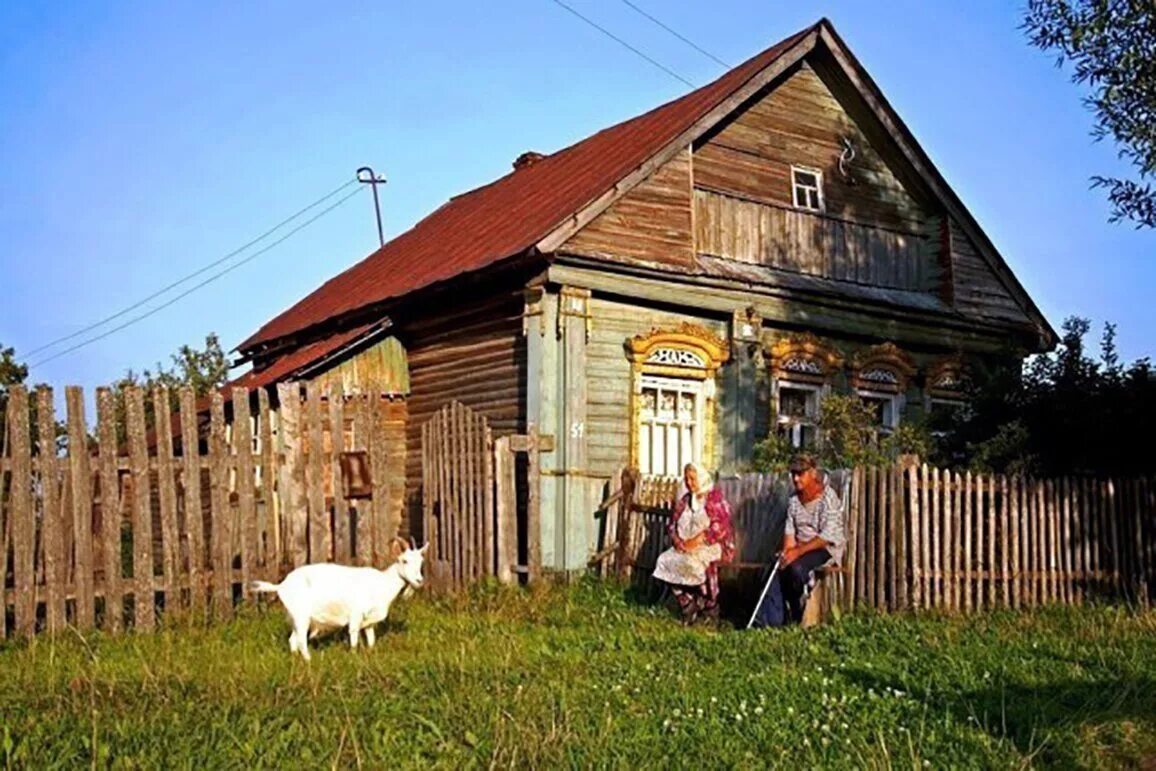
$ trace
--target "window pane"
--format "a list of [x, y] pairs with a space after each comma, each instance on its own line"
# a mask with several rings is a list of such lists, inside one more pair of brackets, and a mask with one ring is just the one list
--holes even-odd
[[793, 418], [801, 418], [809, 415], [809, 392], [801, 389], [780, 387], [779, 407], [780, 415]]
[[663, 474], [670, 476], [678, 475], [680, 471], [679, 447], [680, 443], [679, 438], [679, 431], [677, 426], [671, 425], [666, 428], [667, 440], [666, 446], [667, 448], [666, 469]]
[[815, 174], [808, 172], [796, 170], [794, 174], [796, 184], [806, 186], [813, 187], [817, 187], [817, 179]]
[[665, 430], [660, 426], [655, 426], [652, 430], [652, 468], [651, 473], [660, 475], [665, 474]]
[[795, 187], [795, 204], [800, 207], [806, 207], [806, 191], [800, 187]]
[[809, 195], [809, 207], [816, 210], [820, 209], [820, 203], [817, 189], [808, 191]]

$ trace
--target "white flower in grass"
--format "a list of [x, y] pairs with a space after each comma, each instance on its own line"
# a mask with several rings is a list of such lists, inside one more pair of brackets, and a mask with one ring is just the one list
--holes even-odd
[[700, 718], [704, 716], [704, 711], [700, 708], [696, 710], [696, 716]]
[[809, 738], [805, 737], [804, 736], [803, 742], [805, 746], [810, 747], [811, 743]]
[[712, 696], [710, 700], [711, 704], [717, 704], [717, 697]]
[[830, 740], [826, 737], [822, 737], [821, 742], [824, 747], [828, 746], [830, 744]]
[[743, 718], [743, 714], [736, 713], [734, 716], [735, 721], [738, 722], [742, 722]]
[[830, 732], [830, 728], [829, 724], [823, 724], [821, 728], [822, 731], [828, 733]]
[[740, 704], [740, 710], [744, 712], [747, 711], [747, 702], [746, 700], [742, 700]]
[[923, 767], [927, 768], [931, 767], [931, 765], [930, 761], [925, 759], [923, 762]]
[[666, 719], [663, 723], [663, 728], [669, 728], [671, 724], [671, 720], [670, 719]]
[[794, 712], [794, 708], [789, 706], [788, 706], [786, 710], [786, 711], [788, 715], [792, 715]]
[[809, 682], [809, 677], [806, 675], [805, 674], [802, 678], [803, 682], [805, 683]]
[[844, 722], [840, 726], [841, 730], [845, 731], [849, 729], [849, 728], [848, 724]]
[[677, 708], [673, 710], [672, 715], [676, 718], [681, 717], [681, 710]]
[[764, 711], [764, 710], [762, 706], [757, 706], [754, 711], [756, 715], [762, 715]]

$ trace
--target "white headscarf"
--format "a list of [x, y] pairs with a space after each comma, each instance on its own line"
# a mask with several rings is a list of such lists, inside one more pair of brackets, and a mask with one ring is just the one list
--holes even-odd
[[680, 482], [679, 495], [679, 500], [683, 499], [690, 492], [686, 484], [685, 477], [685, 471], [688, 466], [694, 468], [699, 485], [698, 498], [704, 499], [713, 487], [714, 481], [712, 476], [704, 464], [698, 461], [689, 463], [684, 466], [682, 478]]

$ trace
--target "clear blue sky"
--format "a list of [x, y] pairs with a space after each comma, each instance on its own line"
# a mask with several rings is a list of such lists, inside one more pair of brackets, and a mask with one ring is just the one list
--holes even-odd
[[[199, 2], [0, 3], [0, 263], [4, 291], [0, 311], [0, 342], [25, 352], [102, 317], [225, 254], [370, 164], [389, 176], [383, 203], [388, 238], [454, 195], [503, 175], [517, 154], [531, 149], [548, 152], [683, 93], [687, 88], [547, 0], [401, 3]], [[1015, 4], [1001, 0], [961, 3], [770, 3], [747, 0], [636, 2], [723, 59], [735, 64], [826, 14], [863, 62], [1055, 326], [1071, 313], [1119, 323], [1123, 356], [1156, 355], [1155, 233], [1107, 224], [1108, 204], [1087, 185], [1090, 174], [1120, 172], [1112, 145], [1090, 141], [1091, 120], [1066, 72], [1024, 41]], [[182, 343], [197, 343], [214, 330], [230, 348], [282, 309], [377, 246], [368, 190], [277, 248], [146, 321], [36, 370], [33, 380], [93, 386], [164, 359]], [[569, 0], [575, 7], [698, 85], [720, 75], [720, 67], [650, 23], [618, 0]]]

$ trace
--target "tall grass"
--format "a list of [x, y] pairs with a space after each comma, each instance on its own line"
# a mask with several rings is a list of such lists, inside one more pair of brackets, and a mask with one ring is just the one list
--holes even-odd
[[465, 598], [402, 602], [374, 650], [350, 651], [344, 634], [318, 642], [310, 666], [287, 653], [288, 624], [277, 606], [251, 610], [234, 622], [214, 628], [180, 621], [155, 634], [119, 637], [67, 635], [0, 647], [0, 755], [7, 767], [445, 767], [508, 766], [531, 767], [983, 767], [1132, 765], [1156, 758], [1156, 615], [1101, 608], [993, 615], [970, 619], [853, 616], [818, 630], [751, 633], [679, 626], [663, 609], [633, 604], [613, 585], [584, 584], [522, 591], [483, 587]]

